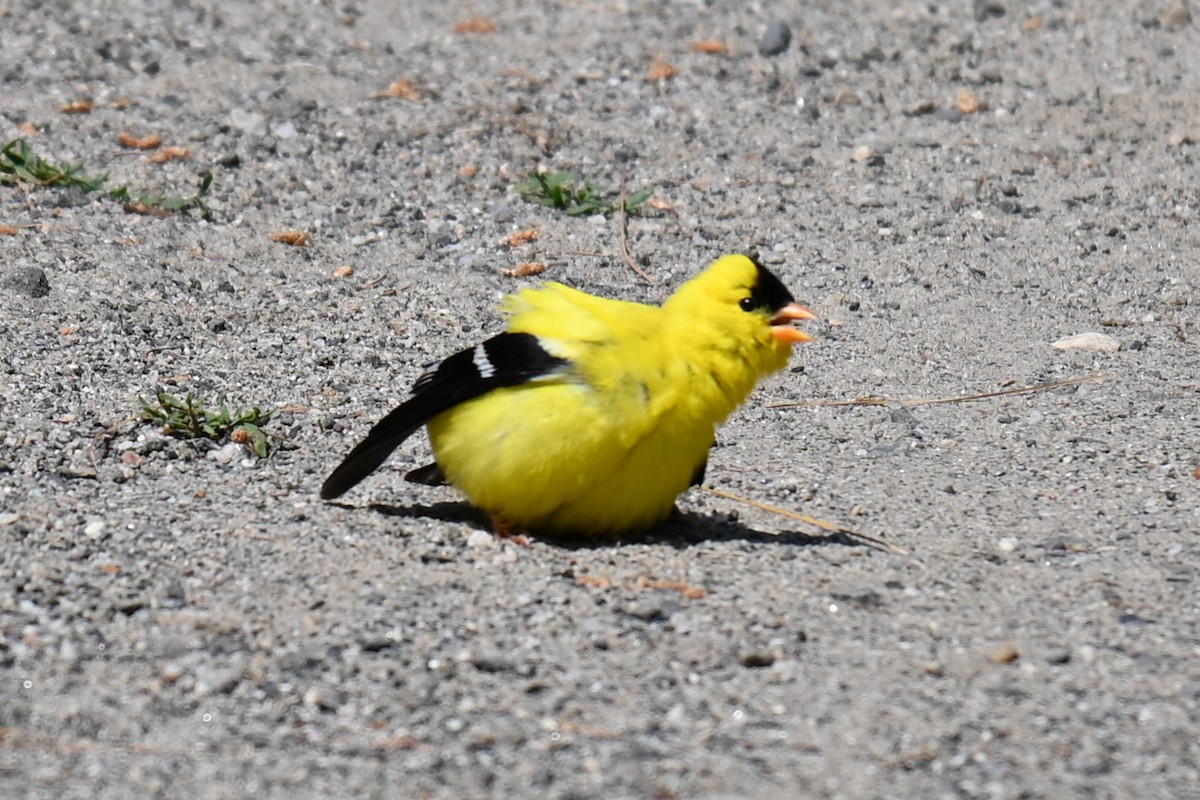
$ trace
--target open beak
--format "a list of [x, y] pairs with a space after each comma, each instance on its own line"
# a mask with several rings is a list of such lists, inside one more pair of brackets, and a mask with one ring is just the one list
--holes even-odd
[[816, 316], [807, 308], [796, 303], [792, 302], [780, 309], [770, 321], [772, 335], [781, 342], [788, 345], [811, 341], [813, 338], [797, 328], [791, 326], [791, 322], [799, 320], [815, 320]]

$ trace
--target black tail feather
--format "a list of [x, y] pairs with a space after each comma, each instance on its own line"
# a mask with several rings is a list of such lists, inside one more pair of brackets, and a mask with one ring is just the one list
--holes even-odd
[[341, 463], [328, 477], [321, 488], [320, 497], [326, 501], [340, 496], [356, 485], [381, 465], [395, 449], [424, 424], [451, 405], [445, 396], [433, 392], [415, 396], [392, 411], [375, 425], [364, 440], [354, 447]]
[[[392, 411], [373, 427], [366, 438], [353, 449], [327, 479], [321, 488], [320, 497], [327, 500], [341, 496], [380, 466], [397, 447], [418, 429], [439, 414], [500, 387], [516, 386], [534, 380], [544, 379], [564, 371], [569, 362], [552, 355], [543, 349], [537, 337], [527, 333], [502, 333], [473, 348], [461, 351], [441, 362], [416, 381], [413, 397]], [[416, 470], [419, 478], [423, 470]]]

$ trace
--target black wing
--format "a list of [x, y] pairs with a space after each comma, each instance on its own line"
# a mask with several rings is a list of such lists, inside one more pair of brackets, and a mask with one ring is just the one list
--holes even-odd
[[568, 366], [569, 361], [551, 355], [540, 344], [536, 336], [525, 333], [502, 333], [473, 348], [459, 352], [426, 371], [414, 384], [412, 397], [381, 419], [324, 482], [320, 494], [322, 499], [333, 499], [343, 494], [380, 466], [397, 446], [431, 419], [455, 406], [498, 388], [517, 385], [561, 372]]

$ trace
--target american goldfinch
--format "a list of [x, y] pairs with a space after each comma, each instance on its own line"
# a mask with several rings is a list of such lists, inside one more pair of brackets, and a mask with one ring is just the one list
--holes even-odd
[[506, 297], [503, 307], [510, 320], [506, 331], [428, 368], [413, 385], [412, 397], [379, 421], [324, 482], [321, 498], [337, 498], [365, 478], [420, 426], [426, 425], [436, 463], [407, 473], [410, 480], [426, 483], [448, 482], [491, 516], [497, 533], [522, 532], [607, 539], [642, 530], [668, 518], [679, 494], [702, 479], [715, 430], [749, 394], [759, 378], [785, 367], [792, 345], [812, 339], [790, 323], [814, 318], [765, 267], [745, 255], [727, 255], [684, 284], [659, 307], [599, 298], [554, 282]]

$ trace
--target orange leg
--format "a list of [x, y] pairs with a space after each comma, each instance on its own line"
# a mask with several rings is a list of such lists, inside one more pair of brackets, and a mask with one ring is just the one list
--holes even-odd
[[531, 547], [531, 543], [525, 533], [512, 527], [507, 521], [497, 514], [489, 512], [491, 522], [492, 532], [497, 540], [510, 542], [516, 545], [528, 548]]

